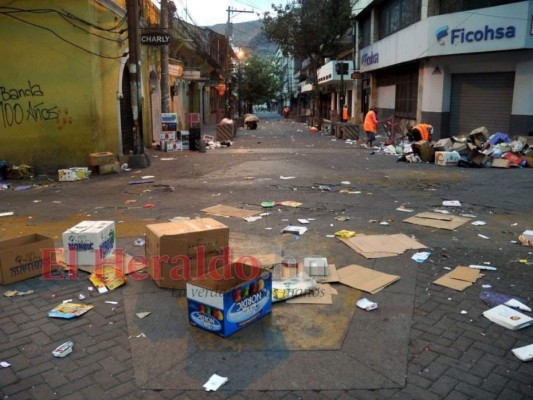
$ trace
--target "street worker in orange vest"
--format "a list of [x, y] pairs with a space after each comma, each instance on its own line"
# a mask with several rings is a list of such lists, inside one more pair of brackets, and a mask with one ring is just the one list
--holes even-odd
[[349, 115], [348, 106], [346, 105], [343, 106], [342, 115], [342, 122], [347, 122], [349, 118]]
[[366, 144], [368, 147], [372, 147], [376, 137], [378, 125], [378, 121], [376, 113], [377, 108], [376, 106], [372, 106], [365, 116], [363, 128], [365, 132], [367, 137]]
[[416, 142], [421, 140], [430, 141], [432, 140], [433, 131], [433, 127], [428, 124], [421, 123], [410, 127], [408, 130], [408, 136], [411, 140]]

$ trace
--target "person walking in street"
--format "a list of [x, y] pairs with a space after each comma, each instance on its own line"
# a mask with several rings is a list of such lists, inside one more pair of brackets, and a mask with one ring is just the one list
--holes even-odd
[[376, 137], [378, 125], [378, 121], [376, 113], [377, 108], [376, 106], [372, 106], [365, 116], [363, 128], [365, 132], [367, 139], [365, 143], [367, 147], [372, 147]]
[[347, 122], [349, 118], [349, 113], [348, 106], [346, 105], [344, 105], [342, 111], [342, 122]]

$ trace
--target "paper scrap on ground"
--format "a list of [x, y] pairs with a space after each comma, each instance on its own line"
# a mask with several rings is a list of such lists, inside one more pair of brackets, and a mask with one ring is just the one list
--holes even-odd
[[400, 279], [400, 277], [396, 275], [391, 275], [357, 265], [350, 265], [339, 270], [338, 271], [340, 282], [341, 283], [347, 286], [373, 294], [374, 294]]
[[345, 230], [336, 231], [334, 235], [337, 237], [347, 239], [356, 236], [356, 232], [354, 231]]
[[461, 207], [461, 205], [460, 201], [456, 200], [451, 200], [449, 201], [443, 201], [442, 204], [443, 206], [452, 207]]
[[514, 308], [519, 309], [525, 311], [531, 312], [532, 310], [531, 308], [519, 301], [515, 299], [510, 299], [503, 304], [505, 305]]
[[308, 229], [307, 227], [299, 226], [287, 225], [282, 231], [282, 233], [288, 233], [300, 235], [303, 235]]
[[136, 316], [141, 319], [145, 318], [146, 317], [152, 313], [150, 312], [138, 312], [140, 313], [136, 313]]
[[5, 292], [4, 291], [4, 296], [8, 297], [21, 296], [32, 294], [35, 292], [33, 290], [23, 291], [13, 290], [9, 290]]
[[282, 180], [287, 180], [294, 179], [297, 177], [293, 176], [280, 176], [281, 181]]
[[402, 254], [406, 251], [411, 249], [415, 250], [427, 248], [426, 246], [404, 234], [394, 234], [390, 235], [358, 235], [349, 239], [338, 238], [344, 243], [360, 254], [369, 259], [396, 256]]
[[491, 239], [485, 235], [479, 234], [478, 233], [478, 237], [479, 237], [483, 239], [487, 239], [485, 240]]
[[14, 214], [14, 212], [2, 212], [1, 214], [0, 212], [0, 217], [11, 216], [15, 215]]
[[416, 262], [421, 263], [425, 262], [429, 257], [432, 254], [429, 252], [416, 252], [411, 258], [416, 261]]
[[513, 354], [522, 361], [524, 361], [524, 362], [533, 360], [533, 344], [513, 349], [512, 350]]
[[223, 216], [228, 217], [234, 217], [241, 218], [248, 217], [256, 215], [260, 213], [260, 211], [256, 211], [252, 210], [242, 209], [234, 207], [222, 205], [218, 205], [206, 208], [205, 208], [200, 211], [215, 215]]
[[432, 227], [436, 228], [441, 229], [453, 230], [471, 220], [469, 218], [461, 217], [453, 215], [442, 215], [439, 213], [428, 212], [424, 212], [411, 217], [404, 220], [404, 222], [419, 225]]
[[285, 206], [294, 207], [300, 207], [303, 203], [298, 202], [294, 201], [284, 201], [277, 203], [277, 204]]
[[533, 324], [533, 318], [530, 317], [518, 311], [504, 305], [499, 305], [486, 311], [483, 314], [486, 318], [499, 325], [512, 330], [517, 330], [529, 326]]
[[467, 267], [474, 269], [486, 270], [495, 271], [498, 269], [495, 267], [480, 265], [470, 265]]
[[262, 219], [262, 216], [252, 216], [248, 217], [244, 217], [243, 219], [248, 222], [254, 222], [258, 220]]
[[204, 387], [206, 391], [215, 391], [217, 390], [228, 381], [228, 377], [223, 377], [217, 374], [213, 374], [210, 378], [203, 386]]
[[486, 225], [486, 222], [482, 221], [475, 221], [471, 223], [472, 225], [477, 226], [482, 226]]
[[57, 318], [70, 319], [81, 316], [94, 307], [92, 305], [88, 305], [72, 303], [62, 303], [58, 305], [48, 313], [48, 316]]
[[467, 267], [461, 266], [455, 267], [455, 269], [434, 281], [433, 283], [442, 286], [450, 288], [458, 291], [462, 291], [471, 286], [479, 279], [480, 275], [480, 271], [476, 269], [472, 269]]
[[307, 219], [298, 219], [298, 222], [302, 224], [308, 224], [311, 222]]
[[363, 298], [359, 300], [358, 300], [356, 304], [357, 306], [358, 307], [367, 311], [370, 311], [378, 308], [378, 304], [367, 299], [368, 298]]
[[3, 361], [1, 363], [0, 361], [0, 366], [4, 368], [10, 367], [11, 365], [10, 363]]

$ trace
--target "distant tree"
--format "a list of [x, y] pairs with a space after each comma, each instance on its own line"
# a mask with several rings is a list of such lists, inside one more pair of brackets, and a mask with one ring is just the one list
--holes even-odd
[[322, 66], [324, 57], [334, 57], [338, 53], [341, 38], [351, 26], [352, 5], [350, 0], [291, 0], [285, 6], [272, 4], [272, 8], [275, 14], [273, 15], [269, 12], [265, 12], [263, 29], [267, 38], [271, 40], [277, 44], [285, 56], [290, 55], [296, 58], [308, 59], [310, 64], [310, 77], [314, 86], [315, 96], [315, 104], [314, 115], [319, 116], [320, 100], [317, 81], [317, 71]]
[[268, 102], [276, 97], [281, 88], [280, 72], [273, 58], [263, 56], [256, 54], [251, 54], [237, 69], [237, 78], [240, 82], [240, 99], [248, 106], [246, 107], [250, 112], [253, 105], [258, 105]]

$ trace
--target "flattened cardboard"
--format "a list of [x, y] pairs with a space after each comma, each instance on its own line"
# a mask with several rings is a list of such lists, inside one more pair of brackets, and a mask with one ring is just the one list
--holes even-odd
[[459, 266], [450, 272], [439, 278], [432, 283], [459, 291], [462, 291], [471, 286], [478, 280], [480, 276], [480, 272], [479, 270], [461, 266]]
[[407, 250], [414, 249], [421, 249], [426, 248], [426, 246], [411, 238], [403, 234], [395, 234], [391, 235], [358, 235], [349, 239], [337, 238], [368, 259], [396, 256], [402, 254]]
[[350, 265], [339, 270], [338, 271], [341, 283], [347, 286], [373, 294], [375, 294], [389, 285], [400, 279], [400, 277], [396, 275], [391, 275], [356, 265]]
[[328, 275], [324, 277], [315, 277], [315, 280], [320, 283], [334, 283], [339, 282], [340, 279], [335, 264], [328, 264]]
[[217, 205], [200, 210], [203, 212], [211, 214], [216, 215], [227, 217], [231, 217], [244, 218], [254, 216], [262, 212], [261, 211], [247, 210], [229, 206], [221, 205]]
[[452, 215], [444, 215], [437, 213], [428, 212], [424, 212], [411, 217], [404, 220], [404, 222], [419, 225], [431, 227], [440, 229], [453, 230], [463, 225], [471, 220], [470, 218], [463, 217]]

